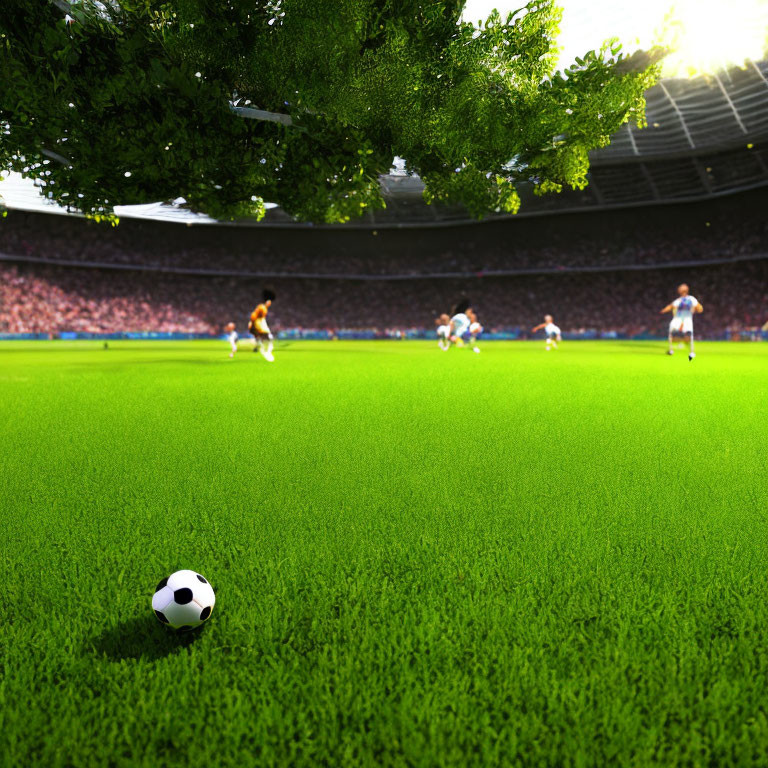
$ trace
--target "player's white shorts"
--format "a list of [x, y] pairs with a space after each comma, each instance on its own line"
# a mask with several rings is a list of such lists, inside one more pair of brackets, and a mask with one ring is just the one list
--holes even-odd
[[669, 330], [670, 334], [684, 334], [693, 333], [693, 319], [689, 317], [690, 318], [673, 318], [669, 326]]
[[472, 322], [469, 328], [470, 335], [478, 335], [482, 330], [482, 326], [476, 322]]
[[437, 333], [438, 339], [444, 340], [448, 338], [450, 334], [450, 329], [448, 325], [440, 325], [437, 329]]

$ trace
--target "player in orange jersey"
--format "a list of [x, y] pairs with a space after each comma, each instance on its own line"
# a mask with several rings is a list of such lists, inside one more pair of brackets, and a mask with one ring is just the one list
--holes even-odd
[[273, 349], [273, 336], [267, 323], [267, 314], [272, 303], [276, 298], [275, 293], [270, 290], [263, 290], [262, 303], [258, 304], [251, 314], [248, 328], [250, 333], [254, 336], [255, 341], [254, 352], [259, 351], [265, 359], [270, 362], [274, 362]]

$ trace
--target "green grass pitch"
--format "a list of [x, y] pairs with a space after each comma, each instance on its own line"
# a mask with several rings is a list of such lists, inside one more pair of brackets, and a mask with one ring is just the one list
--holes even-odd
[[[693, 364], [682, 351], [668, 359], [662, 343], [567, 343], [547, 354], [542, 343], [486, 343], [480, 355], [423, 342], [299, 342], [278, 347], [274, 366], [246, 349], [230, 361], [226, 343], [52, 343], [0, 344], [0, 512], [0, 763], [4, 766], [496, 766], [765, 766], [768, 752], [768, 345], [699, 343]], [[159, 579], [180, 568], [193, 568], [209, 578], [218, 595], [209, 624], [190, 637], [172, 636], [152, 615], [149, 600]]]

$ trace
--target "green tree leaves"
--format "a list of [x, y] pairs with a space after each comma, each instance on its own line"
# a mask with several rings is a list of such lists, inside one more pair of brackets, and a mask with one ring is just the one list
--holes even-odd
[[[461, 21], [461, 0], [339, 0], [131, 0], [98, 6], [89, 0], [71, 3], [67, 23], [61, 0], [6, 0], [0, 20], [0, 168], [16, 170], [39, 181], [50, 198], [91, 215], [108, 216], [114, 205], [186, 198], [188, 206], [223, 219], [263, 215], [265, 200], [275, 202], [300, 220], [342, 223], [384, 205], [378, 181], [397, 154], [426, 181], [426, 200], [464, 205], [475, 216], [518, 209], [517, 184], [529, 182], [542, 192], [585, 186], [589, 149], [605, 145], [625, 120], [643, 121], [643, 93], [658, 77], [657, 55], [624, 57], [614, 40], [582, 57], [563, 73], [555, 73], [559, 11], [550, 0], [535, 1], [504, 19], [496, 11], [480, 27]], [[234, 114], [231, 104], [286, 116], [286, 124]]]

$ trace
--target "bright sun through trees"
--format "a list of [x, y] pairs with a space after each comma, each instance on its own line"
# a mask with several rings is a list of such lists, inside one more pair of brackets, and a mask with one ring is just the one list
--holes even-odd
[[663, 69], [664, 75], [689, 76], [704, 73], [712, 73], [728, 65], [740, 65], [749, 60], [760, 59], [765, 54], [768, 37], [768, 2], [764, 0], [735, 0], [728, 4], [728, 13], [719, 11], [720, 6], [689, 0], [677, 4], [670, 13], [666, 27], [664, 40], [669, 42], [673, 50]]
[[[768, 0], [734, 0], [726, 6], [706, 0], [648, 0], [638, 3], [627, 0], [560, 0], [563, 13], [559, 42], [561, 49], [560, 65], [566, 66], [590, 49], [598, 47], [606, 39], [617, 36], [627, 49], [646, 48], [661, 43], [672, 51], [663, 64], [662, 75], [670, 77], [686, 77], [714, 73], [729, 65], [742, 65], [746, 60], [761, 60], [768, 47]], [[467, 0], [464, 18], [475, 22], [485, 18], [494, 7], [503, 13], [517, 9], [518, 3], [508, 0]]]

